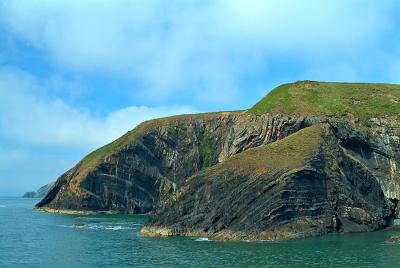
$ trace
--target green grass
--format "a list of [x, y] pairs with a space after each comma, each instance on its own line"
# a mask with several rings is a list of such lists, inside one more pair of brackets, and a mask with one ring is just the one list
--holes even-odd
[[329, 82], [299, 81], [299, 82], [281, 85], [273, 90], [261, 100], [246, 112], [258, 114], [267, 113], [276, 113], [300, 115], [310, 115], [336, 117], [352, 116], [364, 120], [372, 117], [385, 116], [398, 116], [400, 113], [400, 85], [388, 84], [356, 83], [339, 83]]
[[322, 139], [324, 130], [324, 126], [319, 124], [301, 130], [283, 139], [270, 144], [253, 148], [240, 153], [221, 163], [202, 171], [209, 176], [222, 173], [226, 171], [236, 174], [250, 174], [255, 175], [282, 169], [291, 169], [302, 166], [309, 157], [318, 149]]

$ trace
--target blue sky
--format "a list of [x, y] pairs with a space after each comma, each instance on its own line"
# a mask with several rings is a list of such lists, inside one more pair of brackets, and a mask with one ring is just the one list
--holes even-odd
[[280, 83], [302, 80], [347, 81], [400, 83], [400, 4], [396, 1], [308, 1], [224, 0], [182, 1], [30, 1], [12, 1], [0, 0], [0, 195], [18, 195], [52, 181], [92, 150], [111, 141], [146, 119], [175, 114], [225, 110], [246, 109]]

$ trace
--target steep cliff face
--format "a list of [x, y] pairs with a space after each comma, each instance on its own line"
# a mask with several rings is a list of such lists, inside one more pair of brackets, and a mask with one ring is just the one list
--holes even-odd
[[331, 232], [352, 232], [376, 230], [388, 225], [393, 217], [394, 205], [384, 194], [374, 174], [362, 163], [352, 155], [343, 146], [342, 140], [337, 138], [338, 129], [326, 124], [322, 125], [318, 124], [304, 129], [270, 145], [262, 146], [246, 151], [189, 178], [181, 188], [163, 206], [159, 207], [149, 222], [142, 230], [143, 235], [194, 235], [226, 240], [261, 239], [273, 240], [295, 238], [316, 235]]
[[361, 164], [365, 170], [369, 170], [379, 184], [384, 193], [386, 198], [397, 207], [395, 215], [399, 218], [399, 209], [397, 205], [400, 199], [400, 172], [398, 168], [400, 161], [400, 117], [392, 117], [390, 118], [373, 118], [367, 121], [365, 125], [360, 128], [356, 128], [353, 124], [347, 122], [339, 121], [334, 124], [333, 129], [335, 136], [339, 139], [340, 145], [346, 155], [351, 159]]
[[313, 122], [314, 118], [262, 115], [254, 115], [240, 112], [219, 113], [181, 116], [162, 119], [146, 122], [134, 130], [113, 143], [102, 148], [83, 159], [77, 166], [62, 175], [48, 194], [37, 206], [50, 211], [77, 212], [102, 211], [124, 213], [145, 213], [151, 211], [153, 207], [176, 190], [182, 183], [186, 179], [196, 172], [225, 160], [231, 156], [246, 149], [273, 142], [295, 132]]
[[[59, 178], [46, 196], [36, 207], [49, 211], [75, 213], [108, 212], [115, 213], [142, 213], [153, 212], [152, 219], [142, 232], [149, 235], [200, 234], [222, 239], [273, 239], [306, 236], [330, 232], [343, 232], [375, 230], [388, 225], [399, 212], [400, 188], [400, 104], [400, 85], [327, 83], [303, 81], [280, 86], [249, 110], [245, 111], [176, 116], [145, 122], [115, 141], [93, 152]], [[309, 139], [310, 150], [302, 151], [295, 144], [301, 145]]]

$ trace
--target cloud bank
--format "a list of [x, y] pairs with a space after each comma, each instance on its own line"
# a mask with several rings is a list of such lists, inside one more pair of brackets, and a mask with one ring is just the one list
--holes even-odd
[[[73, 107], [65, 103], [62, 99], [49, 97], [47, 93], [49, 85], [54, 84], [40, 81], [28, 73], [17, 70], [0, 70], [0, 78], [2, 90], [0, 92], [0, 136], [25, 143], [54, 147], [59, 147], [90, 150], [110, 142], [145, 120], [177, 114], [195, 112], [190, 107], [160, 107], [130, 106], [120, 110], [116, 110], [104, 116], [93, 116], [86, 108]], [[58, 81], [57, 85], [63, 82]]]
[[[75, 85], [57, 78], [44, 81], [26, 72], [16, 69], [4, 69], [0, 70], [0, 195], [20, 195], [24, 192], [33, 190], [53, 180], [72, 166], [87, 153], [114, 140], [143, 121], [151, 119], [170, 115], [197, 112], [189, 106], [160, 106], [156, 107], [138, 106], [130, 106], [110, 112], [104, 115], [94, 115], [86, 107], [72, 106], [56, 96], [52, 96], [54, 90], [75, 88]], [[56, 89], [52, 89], [54, 85]]]
[[[341, 69], [344, 65], [354, 69], [354, 60], [362, 56], [372, 47], [380, 47], [381, 37], [393, 30], [392, 25], [398, 3], [394, 1], [296, 1], [292, 0], [274, 1], [258, 0], [242, 1], [238, 0], [228, 1], [28, 1], [5, 1], [1, 14], [2, 19], [9, 30], [30, 43], [40, 51], [45, 51], [50, 60], [56, 65], [77, 72], [101, 72], [134, 79], [144, 88], [139, 93], [146, 97], [164, 99], [177, 93], [192, 95], [204, 101], [222, 103], [240, 99], [242, 87], [239, 82], [256, 69], [266, 65], [268, 69], [277, 56], [291, 57], [295, 60], [307, 58], [312, 69], [322, 66], [337, 65], [334, 69]], [[335, 63], [339, 54], [344, 62]]]

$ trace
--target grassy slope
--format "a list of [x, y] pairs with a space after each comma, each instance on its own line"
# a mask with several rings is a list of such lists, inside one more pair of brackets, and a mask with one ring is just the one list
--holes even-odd
[[386, 84], [356, 83], [340, 83], [326, 82], [300, 81], [295, 83], [285, 84], [277, 87], [251, 108], [247, 111], [256, 114], [267, 113], [277, 113], [303, 115], [312, 115], [340, 117], [348, 115], [352, 115], [362, 120], [373, 117], [382, 116], [396, 116], [400, 114], [400, 85]]
[[318, 124], [301, 130], [283, 139], [270, 144], [249, 149], [231, 157], [231, 158], [221, 163], [211, 167], [204, 171], [208, 176], [225, 170], [234, 171], [234, 173], [244, 173], [261, 174], [266, 172], [279, 170], [287, 168], [290, 169], [304, 165], [304, 160], [309, 158], [319, 147], [322, 138], [322, 134], [324, 130], [323, 126]]

